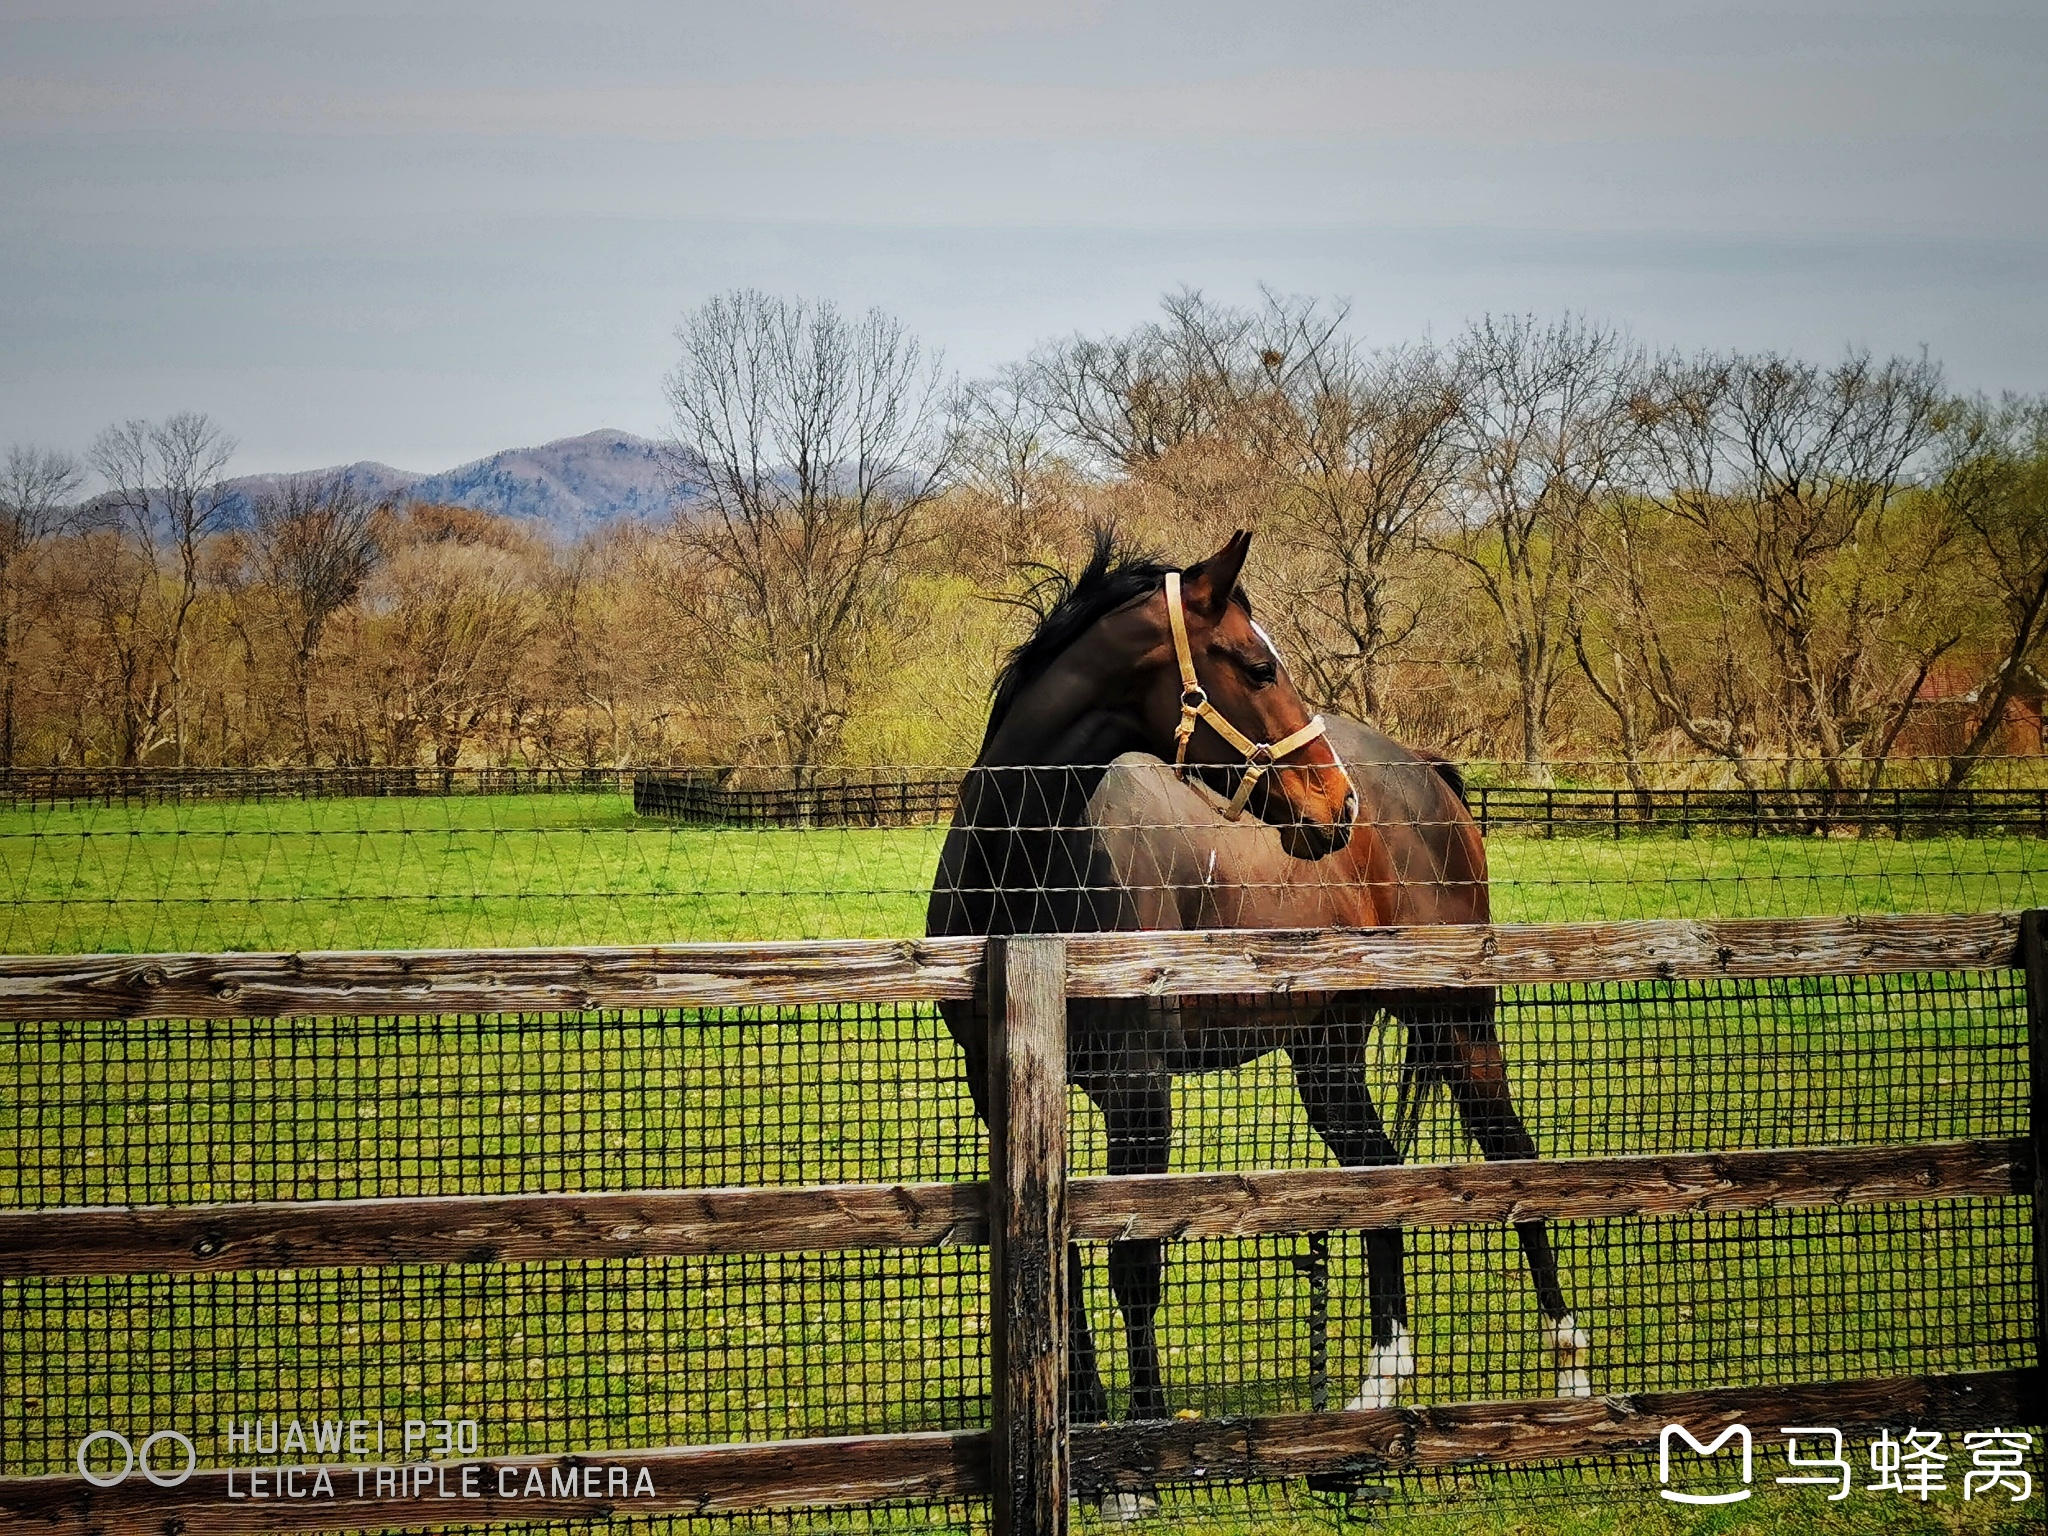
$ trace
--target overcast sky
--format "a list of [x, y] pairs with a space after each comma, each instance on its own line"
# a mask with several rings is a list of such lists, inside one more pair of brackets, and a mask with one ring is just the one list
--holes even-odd
[[238, 473], [371, 459], [420, 471], [605, 425], [657, 434], [675, 320], [714, 291], [740, 285], [891, 309], [971, 374], [1055, 334], [1128, 327], [1181, 284], [1233, 301], [1273, 289], [1346, 298], [1368, 340], [1445, 336], [1485, 310], [1587, 311], [1658, 345], [1775, 348], [1831, 359], [1848, 346], [1933, 352], [1964, 388], [2048, 390], [2048, 4], [1854, 4], [1198, 3], [924, 0], [691, 4], [0, 2], [0, 439], [80, 449], [110, 420], [201, 408], [241, 439]]

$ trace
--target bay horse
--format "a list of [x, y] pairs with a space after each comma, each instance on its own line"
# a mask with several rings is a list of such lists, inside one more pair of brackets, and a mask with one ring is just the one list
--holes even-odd
[[[1490, 920], [1485, 849], [1449, 768], [1343, 716], [1311, 717], [1237, 583], [1251, 538], [1240, 531], [1213, 555], [1181, 572], [1118, 550], [1113, 532], [1099, 530], [1093, 556], [1000, 671], [979, 757], [964, 778], [927, 911], [930, 934], [991, 935], [1175, 928], [1355, 928]], [[1418, 993], [1362, 992], [1241, 1001], [1223, 997], [1070, 1001], [1068, 1074], [1104, 1115], [1110, 1174], [1167, 1171], [1175, 1074], [1230, 1069], [1275, 1049], [1286, 1051], [1307, 1120], [1342, 1167], [1399, 1163], [1401, 1135], [1389, 1134], [1365, 1081], [1367, 1033], [1382, 1013], [1409, 1029], [1402, 1074], [1409, 1122], [1429, 1084], [1441, 1082], [1486, 1159], [1532, 1159], [1537, 1150], [1510, 1097], [1491, 988]], [[1386, 1408], [1416, 1371], [1398, 1226], [1366, 1232], [1371, 1345], [1365, 1377], [1347, 1409]], [[1126, 1329], [1132, 1419], [1169, 1416], [1156, 1333], [1165, 1259], [1159, 1240], [1112, 1242], [1108, 1279]], [[1590, 1395], [1589, 1339], [1566, 1305], [1544, 1222], [1517, 1223], [1561, 1397]], [[1070, 1251], [1070, 1413], [1077, 1423], [1107, 1419], [1109, 1408], [1083, 1303], [1082, 1260]], [[941, 1003], [979, 1113], [988, 1121], [988, 1012], [985, 1000]]]

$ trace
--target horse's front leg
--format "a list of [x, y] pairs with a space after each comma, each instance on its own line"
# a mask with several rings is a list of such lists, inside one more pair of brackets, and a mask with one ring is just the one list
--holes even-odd
[[1086, 1311], [1086, 1272], [1082, 1252], [1078, 1245], [1069, 1245], [1067, 1274], [1070, 1337], [1067, 1387], [1070, 1423], [1093, 1424], [1108, 1420], [1108, 1398], [1101, 1376], [1096, 1347]]
[[[1110, 1287], [1125, 1323], [1130, 1379], [1129, 1416], [1134, 1419], [1169, 1418], [1155, 1326], [1163, 1292], [1164, 1244], [1158, 1240], [1126, 1240], [1110, 1243], [1108, 1261]], [[1107, 1122], [1107, 1164], [1110, 1175], [1158, 1174], [1168, 1170], [1171, 1138], [1171, 1096], [1166, 1081], [1148, 1079], [1107, 1097], [1104, 1109]]]
[[[1487, 1160], [1528, 1160], [1538, 1157], [1536, 1145], [1514, 1105], [1507, 1082], [1505, 1059], [1493, 1021], [1494, 996], [1488, 991], [1452, 1007], [1445, 1019], [1451, 1062], [1447, 1077], [1452, 1098], [1468, 1131]], [[1554, 1363], [1559, 1397], [1591, 1397], [1591, 1338], [1569, 1310], [1560, 1283], [1557, 1261], [1543, 1220], [1515, 1223], [1542, 1317], [1543, 1344]]]
[[[1388, 1166], [1401, 1162], [1399, 1150], [1387, 1132], [1366, 1085], [1363, 1062], [1362, 1026], [1339, 1027], [1324, 1023], [1306, 1032], [1290, 1049], [1297, 1089], [1310, 1123], [1343, 1167]], [[1364, 1239], [1372, 1345], [1364, 1378], [1357, 1393], [1345, 1405], [1348, 1410], [1391, 1408], [1403, 1384], [1417, 1374], [1417, 1361], [1408, 1321], [1403, 1234], [1396, 1227], [1367, 1230]]]

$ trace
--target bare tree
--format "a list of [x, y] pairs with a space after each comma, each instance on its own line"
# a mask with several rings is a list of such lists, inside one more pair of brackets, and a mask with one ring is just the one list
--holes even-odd
[[955, 564], [978, 575], [985, 586], [999, 586], [1018, 569], [1060, 561], [1084, 523], [1080, 481], [1064, 440], [1023, 369], [1014, 367], [963, 389], [952, 403], [955, 489], [980, 515], [960, 530], [951, 553]]
[[1259, 581], [1278, 595], [1274, 621], [1294, 653], [1299, 680], [1320, 701], [1373, 716], [1386, 714], [1384, 668], [1415, 627], [1416, 533], [1460, 465], [1457, 383], [1432, 348], [1370, 353], [1344, 332], [1347, 308], [1267, 292], [1256, 309], [1234, 309], [1186, 289], [1163, 300], [1164, 317], [1116, 338], [1073, 338], [1041, 352], [1016, 374], [1016, 386], [1083, 464], [1167, 493], [1175, 542], [1229, 527], [1271, 525], [1280, 536], [1259, 547]]
[[74, 458], [61, 452], [18, 445], [11, 448], [0, 471], [0, 672], [4, 672], [4, 683], [0, 683], [0, 765], [11, 767], [16, 764], [17, 684], [23, 646], [36, 611], [25, 590], [33, 577], [33, 565], [44, 544], [58, 529], [83, 483], [83, 470]]
[[[236, 443], [204, 414], [184, 411], [157, 424], [134, 419], [106, 429], [94, 443], [89, 458], [108, 486], [97, 510], [126, 534], [139, 552], [151, 582], [169, 582], [170, 592], [161, 598], [163, 646], [169, 673], [169, 713], [177, 764], [186, 762], [184, 707], [187, 625], [200, 590], [201, 554], [206, 540], [227, 528], [234, 500], [221, 478]], [[142, 607], [159, 607], [156, 593], [144, 593]]]
[[[1866, 783], [1875, 783], [1927, 674], [1964, 633], [1947, 611], [1939, 567], [1954, 553], [1955, 523], [1910, 504], [1916, 474], [1934, 440], [1942, 397], [1939, 370], [1927, 361], [1852, 355], [1833, 369], [1768, 354], [1706, 359], [1678, 370], [1656, 409], [1657, 502], [1693, 540], [1702, 578], [1733, 583], [1755, 624], [1771, 696], [1759, 702], [1788, 761], [1807, 750], [1818, 756], [1831, 786], [1846, 787], [1854, 775], [1850, 754], [1862, 758]], [[1672, 714], [1695, 741], [1732, 759], [1742, 754], [1729, 717], [1706, 727], [1674, 696]]]
[[1949, 762], [1945, 784], [1952, 789], [1964, 784], [2005, 721], [2006, 712], [2030, 666], [2039, 663], [2048, 635], [2048, 398], [2007, 397], [1994, 407], [1980, 399], [1959, 404], [1946, 428], [1938, 493], [1967, 536], [1973, 582], [1997, 599], [1991, 665], [1975, 691], [1981, 713], [1969, 739]]
[[902, 626], [897, 597], [906, 556], [918, 537], [918, 515], [940, 492], [949, 459], [939, 367], [898, 322], [876, 309], [852, 319], [831, 306], [742, 291], [713, 299], [684, 318], [676, 333], [683, 355], [665, 383], [675, 427], [668, 454], [679, 501], [676, 537], [698, 572], [676, 595], [703, 645], [729, 653], [735, 662], [736, 732], [758, 721], [772, 750], [786, 762], [807, 769], [834, 750], [885, 620]]
[[1469, 463], [1463, 507], [1439, 534], [1439, 547], [1463, 563], [1480, 594], [1499, 616], [1517, 684], [1522, 756], [1531, 773], [1540, 773], [1549, 751], [1549, 719], [1568, 652], [1567, 609], [1585, 562], [1587, 522], [1593, 510], [1625, 484], [1641, 429], [1642, 352], [1623, 333], [1572, 316], [1544, 326], [1531, 317], [1486, 317], [1456, 343], [1462, 433]]
[[289, 676], [295, 699], [299, 752], [308, 767], [315, 762], [317, 750], [312, 709], [314, 662], [330, 619], [357, 598], [381, 555], [376, 536], [377, 510], [345, 473], [325, 478], [292, 477], [255, 503], [250, 544], [252, 561], [274, 607], [284, 636]]
[[1237, 376], [1248, 353], [1256, 322], [1251, 314], [1211, 304], [1197, 291], [1184, 289], [1164, 299], [1165, 320], [1140, 326], [1123, 336], [1092, 338], [1075, 336], [1037, 352], [1019, 371], [1019, 387], [1097, 470], [1142, 475], [1184, 444], [1227, 434], [1226, 422], [1240, 404], [1243, 389]]
[[1390, 712], [1384, 681], [1387, 659], [1411, 636], [1420, 618], [1419, 599], [1410, 590], [1420, 530], [1465, 466], [1458, 428], [1462, 403], [1456, 381], [1429, 347], [1368, 354], [1336, 330], [1343, 314], [1325, 317], [1310, 307], [1274, 307], [1260, 353], [1287, 401], [1284, 430], [1267, 438], [1280, 488], [1280, 531], [1302, 558], [1278, 565], [1285, 626], [1297, 641], [1297, 662], [1311, 693], [1324, 703], [1380, 720]]
[[459, 767], [466, 749], [493, 715], [511, 710], [540, 618], [532, 571], [544, 556], [531, 539], [502, 520], [459, 508], [415, 507], [386, 532], [387, 555], [370, 578], [366, 600], [375, 621], [374, 685], [390, 762], [413, 763], [425, 746], [436, 768]]

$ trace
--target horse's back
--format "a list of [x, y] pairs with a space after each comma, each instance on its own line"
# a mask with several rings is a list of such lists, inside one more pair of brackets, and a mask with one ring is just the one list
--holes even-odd
[[1360, 798], [1359, 826], [1353, 844], [1369, 834], [1379, 845], [1373, 876], [1381, 922], [1391, 924], [1438, 924], [1488, 921], [1490, 910], [1486, 856], [1477, 825], [1464, 805], [1461, 776], [1444, 760], [1406, 747], [1371, 725], [1340, 715], [1325, 716], [1330, 743], [1346, 765]]
[[1345, 763], [1359, 795], [1358, 826], [1348, 846], [1324, 860], [1304, 861], [1285, 854], [1275, 829], [1248, 818], [1230, 822], [1222, 813], [1222, 797], [1180, 778], [1169, 765], [1148, 754], [1126, 753], [1112, 763], [1089, 800], [1089, 815], [1100, 850], [1098, 867], [1119, 895], [1125, 926], [1144, 928], [1271, 927], [1334, 927], [1486, 921], [1489, 909], [1484, 849], [1473, 821], [1439, 760], [1414, 751], [1365, 723], [1332, 714], [1325, 717], [1331, 745]]

